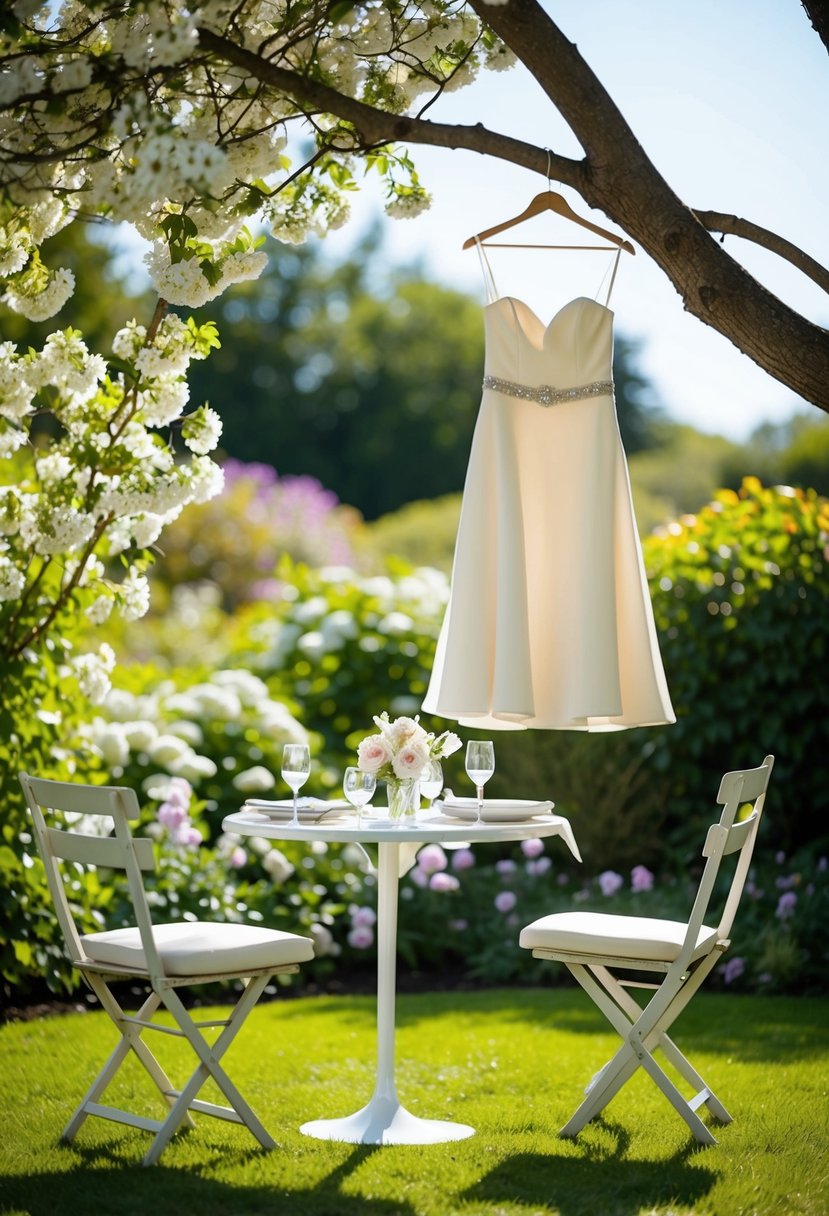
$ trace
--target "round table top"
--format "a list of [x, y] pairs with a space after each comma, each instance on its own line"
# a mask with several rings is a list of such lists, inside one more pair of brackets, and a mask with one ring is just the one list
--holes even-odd
[[423, 810], [410, 822], [402, 820], [388, 820], [387, 808], [370, 806], [363, 811], [359, 821], [356, 814], [348, 812], [317, 821], [309, 819], [294, 826], [288, 818], [274, 816], [246, 806], [223, 819], [223, 829], [228, 832], [279, 840], [289, 840], [372, 843], [483, 842], [514, 841], [538, 837], [561, 836], [576, 859], [581, 859], [569, 821], [561, 816], [545, 813], [526, 819], [481, 823], [453, 818], [435, 811]]

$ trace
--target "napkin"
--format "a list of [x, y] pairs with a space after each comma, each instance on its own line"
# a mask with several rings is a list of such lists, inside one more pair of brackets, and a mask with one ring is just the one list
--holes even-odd
[[[349, 803], [344, 800], [327, 800], [306, 796], [297, 799], [298, 813], [299, 817], [318, 819], [328, 814], [341, 813], [352, 809]], [[270, 800], [251, 798], [245, 801], [245, 808], [263, 812], [274, 818], [291, 818], [293, 814], [293, 799]]]

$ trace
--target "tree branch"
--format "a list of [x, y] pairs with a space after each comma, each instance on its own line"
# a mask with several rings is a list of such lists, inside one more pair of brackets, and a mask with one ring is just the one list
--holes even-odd
[[[471, 7], [517, 55], [570, 126], [587, 154], [580, 162], [551, 153], [551, 172], [631, 236], [652, 258], [676, 288], [687, 311], [722, 334], [763, 369], [797, 393], [829, 413], [829, 332], [803, 317], [765, 288], [718, 243], [697, 216], [673, 191], [648, 158], [625, 119], [574, 44], [569, 43], [537, 0], [512, 0], [506, 5], [490, 5], [481, 0], [469, 0]], [[395, 141], [465, 149], [500, 158], [546, 176], [548, 163], [546, 150], [483, 127], [446, 124], [385, 112], [263, 58], [206, 29], [199, 30], [202, 50], [241, 67], [270, 87], [292, 98], [298, 106], [335, 115], [352, 124], [366, 148]]]
[[695, 210], [694, 214], [707, 230], [719, 233], [735, 235], [751, 241], [769, 250], [792, 264], [824, 290], [829, 293], [829, 270], [784, 238], [748, 220], [729, 214], [707, 210]]
[[[258, 79], [290, 97], [299, 104], [340, 117], [354, 126], [366, 148], [397, 142], [409, 142], [453, 149], [464, 149], [499, 158], [543, 174], [547, 173], [547, 151], [529, 143], [492, 131], [480, 124], [471, 126], [441, 123], [387, 112], [345, 95], [307, 76], [302, 76], [262, 58], [209, 29], [199, 28], [200, 46], [243, 69]], [[579, 190], [584, 169], [584, 163], [551, 153], [550, 165], [556, 179]]]
[[829, 5], [826, 0], [801, 0], [802, 5], [814, 29], [829, 52]]

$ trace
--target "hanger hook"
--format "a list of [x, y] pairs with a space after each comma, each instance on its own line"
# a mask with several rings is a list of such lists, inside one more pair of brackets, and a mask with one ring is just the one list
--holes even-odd
[[547, 169], [546, 173], [548, 185], [548, 190], [552, 190], [551, 175], [551, 151], [548, 147], [545, 150], [547, 154]]

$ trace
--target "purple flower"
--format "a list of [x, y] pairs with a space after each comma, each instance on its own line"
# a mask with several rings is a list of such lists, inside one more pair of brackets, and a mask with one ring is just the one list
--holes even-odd
[[631, 888], [632, 892], [637, 893], [652, 890], [654, 882], [654, 875], [648, 868], [643, 865], [636, 865], [631, 872]]
[[240, 846], [235, 846], [229, 856], [228, 861], [231, 868], [236, 869], [243, 867], [246, 863], [247, 859], [247, 855], [244, 849]]
[[439, 844], [427, 844], [418, 855], [418, 867], [427, 875], [447, 869], [447, 856]]
[[414, 884], [422, 889], [428, 886], [429, 882], [429, 875], [418, 865], [409, 871], [408, 877]]
[[474, 854], [471, 849], [466, 848], [462, 848], [453, 852], [452, 861], [452, 868], [459, 873], [474, 867], [476, 863]]
[[168, 784], [166, 795], [166, 801], [171, 804], [189, 807], [193, 791], [189, 781], [181, 777], [172, 777]]
[[347, 937], [348, 944], [355, 949], [362, 950], [369, 948], [374, 942], [374, 934], [372, 928], [366, 925], [359, 925], [352, 928]]
[[817, 870], [820, 872], [825, 872], [829, 863], [826, 856], [822, 856], [818, 859], [817, 866]]
[[497, 873], [504, 877], [512, 875], [517, 870], [517, 863], [511, 859], [501, 859], [496, 862], [495, 867]]
[[532, 838], [521, 841], [521, 850], [525, 857], [529, 859], [534, 859], [539, 857], [544, 851], [544, 843], [542, 839], [538, 838]]
[[159, 822], [173, 834], [177, 833], [188, 821], [188, 814], [186, 806], [178, 802], [166, 801], [159, 806], [157, 817]]
[[788, 890], [798, 885], [800, 877], [798, 874], [794, 874], [787, 876], [780, 876], [775, 880], [775, 884], [778, 889], [783, 891]]
[[569, 876], [563, 873], [559, 873], [556, 877], [556, 882], [558, 886], [566, 886], [569, 882]]
[[779, 918], [784, 920], [789, 918], [793, 914], [797, 901], [797, 896], [793, 891], [788, 891], [780, 896], [775, 914]]
[[376, 922], [377, 917], [375, 912], [370, 906], [360, 906], [352, 905], [349, 909], [351, 919], [352, 929], [361, 926], [372, 928]]
[[745, 969], [745, 963], [742, 957], [736, 956], [725, 963], [722, 969], [724, 982], [730, 984], [744, 973]]
[[440, 892], [448, 892], [457, 890], [460, 885], [459, 880], [453, 875], [443, 871], [432, 873], [429, 883], [430, 889]]
[[184, 846], [193, 848], [198, 846], [202, 841], [202, 834], [200, 830], [188, 822], [180, 826], [171, 833], [172, 837], [176, 843]]
[[543, 856], [535, 859], [528, 860], [525, 867], [527, 874], [534, 877], [541, 876], [548, 872], [552, 865], [551, 859], [547, 856]]
[[517, 897], [512, 891], [501, 891], [495, 898], [494, 903], [497, 910], [502, 913], [508, 913], [514, 908], [517, 902]]
[[449, 924], [450, 929], [456, 932], [465, 932], [468, 928], [468, 922], [463, 918], [450, 921]]
[[624, 884], [624, 880], [621, 875], [611, 870], [608, 870], [601, 873], [598, 877], [598, 882], [602, 893], [605, 897], [609, 897], [616, 893]]
[[785, 862], [786, 858], [786, 854], [782, 851], [778, 851], [775, 855], [775, 860], [777, 864], [781, 865]]

